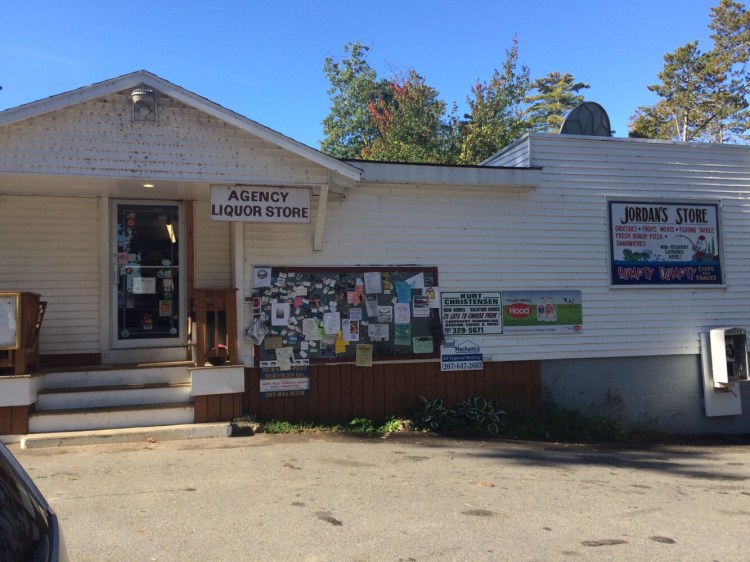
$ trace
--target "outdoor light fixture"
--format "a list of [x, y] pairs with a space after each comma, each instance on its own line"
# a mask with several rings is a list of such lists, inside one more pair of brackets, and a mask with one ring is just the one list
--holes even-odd
[[132, 122], [145, 122], [156, 123], [156, 98], [154, 90], [143, 85], [134, 89], [131, 93], [131, 98], [133, 106]]
[[172, 226], [171, 219], [169, 219], [166, 224], [166, 228], [170, 239], [173, 244], [176, 243], [176, 238], [173, 225]]
[[142, 187], [147, 189], [151, 189], [155, 187], [155, 185], [150, 183], [146, 183], [142, 184]]

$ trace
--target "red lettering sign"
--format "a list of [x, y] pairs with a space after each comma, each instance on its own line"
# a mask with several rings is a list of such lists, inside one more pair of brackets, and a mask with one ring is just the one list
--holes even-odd
[[531, 306], [526, 304], [512, 304], [507, 307], [507, 311], [508, 315], [514, 318], [523, 318], [529, 316], [531, 313]]

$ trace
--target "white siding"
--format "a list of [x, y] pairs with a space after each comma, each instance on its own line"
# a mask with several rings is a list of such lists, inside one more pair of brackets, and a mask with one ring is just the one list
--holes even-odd
[[[488, 290], [563, 289], [582, 290], [585, 326], [582, 334], [546, 336], [484, 336], [484, 354], [496, 360], [637, 356], [699, 353], [698, 333], [716, 325], [737, 325], [750, 329], [750, 151], [748, 147], [679, 145], [607, 139], [531, 135], [531, 166], [543, 166], [542, 187], [523, 193], [488, 188], [460, 189], [443, 187], [359, 185], [341, 202], [329, 203], [324, 248], [319, 254], [310, 252], [311, 227], [304, 225], [245, 225], [246, 279], [252, 280], [252, 265], [385, 265], [414, 264], [438, 266], [442, 290]], [[642, 198], [666, 197], [677, 201], [695, 199], [721, 201], [726, 288], [610, 288], [608, 272], [607, 196]]]
[[41, 354], [99, 352], [99, 321], [100, 293], [98, 256], [99, 248], [98, 199], [0, 196], [0, 290], [21, 290], [39, 293], [48, 306], [40, 337]]
[[329, 173], [322, 167], [163, 95], [158, 96], [158, 123], [131, 123], [132, 104], [128, 92], [120, 92], [22, 121], [16, 124], [0, 127], [0, 171], [85, 176], [146, 178], [150, 180], [169, 179], [220, 182], [325, 183]]
[[195, 256], [195, 287], [202, 288], [232, 287], [231, 269], [231, 246], [230, 227], [231, 223], [210, 220], [210, 203], [196, 201], [194, 205], [194, 218], [195, 232], [194, 236]]
[[485, 161], [484, 165], [490, 166], [509, 167], [530, 167], [529, 142], [529, 135], [525, 135]]

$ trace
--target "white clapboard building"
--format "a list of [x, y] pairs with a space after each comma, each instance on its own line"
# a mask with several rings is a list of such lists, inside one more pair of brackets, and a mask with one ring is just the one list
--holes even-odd
[[[746, 146], [667, 142], [580, 135], [526, 135], [480, 166], [464, 167], [336, 160], [150, 73], [140, 71], [0, 112], [0, 435], [225, 420], [244, 414], [290, 419], [406, 415], [420, 394], [457, 398], [479, 393], [531, 409], [547, 398], [567, 407], [619, 417], [627, 424], [680, 433], [750, 433], [750, 384], [744, 387], [741, 353], [727, 359], [719, 354], [741, 349], [739, 335], [724, 346], [706, 336], [715, 328], [750, 329], [750, 151]], [[310, 355], [309, 385], [300, 396], [260, 397], [258, 367], [267, 344], [256, 346], [244, 333], [270, 304], [255, 274], [266, 267], [278, 283], [280, 271], [308, 271], [311, 279], [342, 279], [337, 272], [425, 270], [440, 294], [499, 295], [503, 319], [493, 330], [457, 316], [458, 331], [446, 335], [437, 321], [427, 326], [419, 345], [430, 345], [433, 353], [376, 351], [372, 367], [354, 365], [353, 354]], [[484, 371], [440, 372], [440, 343], [468, 339], [481, 348]], [[35, 312], [23, 312], [21, 294], [47, 303], [40, 329], [33, 335]], [[292, 324], [311, 287], [302, 283], [290, 300]], [[204, 362], [224, 343], [228, 362], [217, 368]], [[293, 353], [310, 349], [292, 338]], [[31, 324], [32, 333], [22, 337], [23, 325]], [[724, 375], [713, 373], [724, 361]]]

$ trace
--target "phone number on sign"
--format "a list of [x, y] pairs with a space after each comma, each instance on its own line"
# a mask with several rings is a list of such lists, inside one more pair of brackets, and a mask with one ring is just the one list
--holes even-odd
[[441, 371], [449, 371], [472, 370], [483, 370], [483, 361], [469, 361], [467, 362], [447, 362], [441, 363]]
[[449, 335], [472, 334], [480, 334], [484, 333], [484, 327], [474, 326], [467, 327], [462, 326], [458, 327], [444, 327], [444, 334]]
[[307, 391], [301, 390], [299, 391], [273, 391], [261, 393], [261, 398], [269, 398], [292, 397], [305, 396]]

